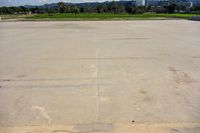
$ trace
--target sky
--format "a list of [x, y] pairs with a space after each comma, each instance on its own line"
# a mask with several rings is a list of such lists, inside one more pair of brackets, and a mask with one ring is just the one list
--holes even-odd
[[27, 5], [40, 5], [50, 3], [55, 3], [60, 1], [67, 2], [79, 3], [86, 2], [98, 2], [109, 1], [107, 0], [0, 0], [0, 6], [12, 6]]

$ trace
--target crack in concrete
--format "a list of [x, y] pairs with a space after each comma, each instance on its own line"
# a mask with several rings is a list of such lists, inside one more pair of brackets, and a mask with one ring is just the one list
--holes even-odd
[[94, 57], [95, 61], [96, 66], [95, 64], [96, 68], [96, 83], [97, 87], [96, 85], [97, 89], [97, 96], [98, 100], [97, 98], [98, 102], [98, 120], [99, 124], [101, 121], [100, 112], [101, 112], [100, 97], [100, 88], [98, 80], [99, 80], [98, 77], [98, 73], [99, 75], [98, 70], [98, 62], [99, 64], [98, 60], [99, 62], [98, 58], [99, 60], [98, 55], [98, 50], [97, 46], [98, 48], [97, 44], [98, 46], [97, 41], [97, 35], [95, 31], [94, 38], [95, 52], [95, 59]]
[[[35, 81], [64, 81], [71, 80], [69, 81], [74, 80], [93, 80], [96, 78], [91, 78], [87, 77], [89, 78], [64, 78], [52, 79], [54, 78], [50, 79], [44, 79], [46, 78], [42, 79], [43, 78], [39, 79], [0, 79], [0, 82], [5, 82], [20, 81], [32, 81], [30, 82]], [[97, 79], [107, 79], [103, 77], [99, 78]]]
[[149, 57], [145, 56], [147, 57], [143, 56], [124, 56], [120, 57], [103, 57], [97, 58], [99, 57], [93, 58], [56, 58], [46, 59], [46, 58], [42, 60], [58, 60], [56, 61], [61, 60], [140, 60], [138, 59], [145, 60], [158, 60], [158, 58], [156, 57]]
[[[1, 88], [60, 88], [71, 87], [75, 88], [90, 87], [94, 87], [98, 85], [96, 84], [86, 84], [72, 85], [73, 84], [69, 85], [65, 85], [59, 84], [61, 85], [2, 85]], [[107, 86], [111, 84], [109, 84], [103, 83], [105, 84], [100, 84], [103, 86]]]

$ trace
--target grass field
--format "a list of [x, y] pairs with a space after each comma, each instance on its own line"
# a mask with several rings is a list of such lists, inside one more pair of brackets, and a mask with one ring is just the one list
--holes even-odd
[[86, 13], [80, 13], [78, 14], [42, 14], [24, 15], [5, 15], [1, 16], [3, 21], [4, 20], [14, 19], [21, 20], [42, 20], [80, 20], [140, 20], [157, 19], [170, 19], [174, 18], [183, 19], [188, 19], [192, 17], [193, 16], [200, 16], [200, 15], [190, 14], [157, 14], [153, 13], [137, 14], [110, 14], [108, 13], [104, 14]]

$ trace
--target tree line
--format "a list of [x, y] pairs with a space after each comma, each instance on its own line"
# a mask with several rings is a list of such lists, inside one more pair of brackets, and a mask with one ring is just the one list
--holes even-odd
[[42, 14], [47, 13], [51, 14], [56, 13], [117, 13], [115, 14], [124, 13], [136, 14], [148, 12], [163, 13], [200, 13], [200, 5], [196, 5], [192, 7], [191, 7], [187, 4], [173, 3], [161, 4], [157, 6], [137, 6], [131, 2], [129, 2], [125, 4], [121, 4], [118, 2], [113, 1], [111, 2], [107, 2], [102, 4], [96, 3], [98, 4], [91, 4], [86, 5], [84, 4], [67, 4], [63, 2], [60, 2], [55, 5], [47, 6], [26, 7], [22, 6], [16, 7], [0, 7], [0, 14], [22, 14], [33, 13]]

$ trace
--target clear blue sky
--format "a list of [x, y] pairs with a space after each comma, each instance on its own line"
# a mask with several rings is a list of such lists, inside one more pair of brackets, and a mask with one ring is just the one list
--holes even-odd
[[25, 5], [29, 4], [30, 5], [39, 5], [47, 3], [55, 3], [60, 1], [77, 3], [84, 2], [92, 2], [99, 1], [97, 2], [108, 1], [110, 0], [0, 0], [0, 6], [14, 6]]

